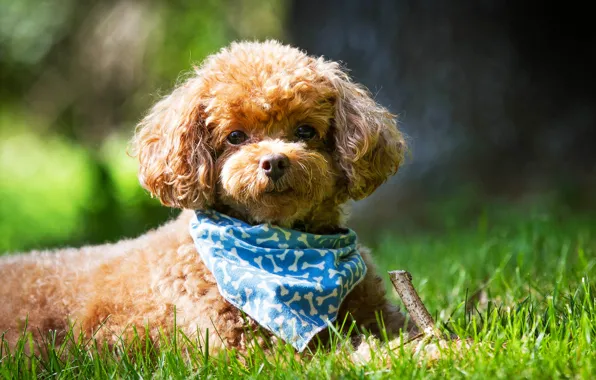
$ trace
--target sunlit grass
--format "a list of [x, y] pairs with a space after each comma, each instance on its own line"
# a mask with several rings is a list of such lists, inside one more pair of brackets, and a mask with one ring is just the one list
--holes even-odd
[[289, 347], [279, 347], [270, 356], [256, 349], [243, 356], [231, 350], [214, 357], [207, 355], [208, 342], [201, 338], [189, 340], [180, 334], [174, 339], [164, 337], [159, 350], [147, 344], [138, 344], [110, 352], [89, 342], [67, 340], [67, 344], [55, 346], [50, 339], [42, 344], [48, 353], [43, 357], [27, 354], [29, 346], [39, 344], [23, 338], [16, 350], [9, 352], [5, 344], [0, 350], [0, 377], [15, 378], [75, 377], [94, 378], [122, 377], [133, 378], [237, 378], [391, 378], [402, 377], [549, 378], [558, 377], [591, 378], [596, 371], [596, 291], [594, 269], [596, 262], [596, 225], [592, 218], [578, 217], [557, 218], [549, 214], [529, 215], [518, 214], [496, 220], [487, 217], [474, 228], [450, 228], [441, 233], [400, 235], [399, 231], [388, 232], [374, 250], [381, 269], [408, 269], [413, 275], [415, 284], [428, 308], [444, 330], [470, 339], [470, 349], [444, 348], [439, 360], [431, 362], [417, 357], [407, 348], [389, 351], [389, 364], [378, 351], [369, 362], [360, 365], [351, 360], [352, 349], [338, 338], [332, 351], [321, 350], [300, 361]]

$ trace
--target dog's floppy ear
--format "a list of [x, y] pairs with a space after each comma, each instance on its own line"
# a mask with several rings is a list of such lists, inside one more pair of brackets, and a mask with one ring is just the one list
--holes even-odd
[[193, 209], [205, 207], [212, 202], [214, 194], [213, 154], [208, 143], [209, 133], [204, 122], [205, 116], [201, 104], [201, 78], [195, 75], [156, 104], [138, 125], [132, 143], [132, 153], [139, 158], [139, 182], [166, 206]]
[[348, 195], [355, 200], [363, 199], [368, 196], [390, 176], [396, 173], [403, 160], [406, 149], [406, 144], [403, 136], [397, 128], [396, 117], [374, 100], [366, 88], [353, 82], [336, 62], [324, 62], [324, 69], [325, 75], [330, 81], [336, 92], [334, 124], [334, 134], [336, 153], [336, 159], [346, 178]]

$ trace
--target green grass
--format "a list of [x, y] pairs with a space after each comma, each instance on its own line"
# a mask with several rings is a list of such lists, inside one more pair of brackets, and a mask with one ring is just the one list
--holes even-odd
[[269, 358], [257, 349], [242, 358], [232, 351], [213, 357], [206, 354], [207, 341], [197, 340], [189, 351], [179, 349], [182, 336], [164, 340], [159, 352], [148, 346], [132, 347], [129, 354], [107, 352], [91, 344], [76, 343], [57, 347], [49, 341], [43, 343], [50, 353], [44, 358], [26, 354], [27, 347], [36, 344], [25, 338], [14, 352], [9, 352], [4, 345], [0, 351], [0, 377], [13, 378], [81, 377], [88, 378], [236, 378], [402, 378], [420, 377], [525, 378], [592, 378], [596, 372], [596, 273], [596, 218], [562, 213], [483, 213], [468, 226], [449, 224], [439, 232], [403, 232], [399, 229], [387, 230], [373, 245], [380, 270], [407, 269], [412, 273], [415, 285], [428, 308], [444, 330], [472, 340], [471, 348], [466, 350], [445, 349], [437, 362], [424, 362], [404, 348], [391, 352], [389, 367], [376, 355], [368, 364], [355, 364], [349, 359], [350, 349], [344, 345], [332, 352], [318, 351], [310, 358], [298, 362], [288, 347], [281, 347]]

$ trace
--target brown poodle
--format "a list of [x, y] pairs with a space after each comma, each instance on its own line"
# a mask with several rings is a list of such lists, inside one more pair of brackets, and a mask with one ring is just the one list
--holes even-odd
[[[212, 352], [224, 347], [246, 349], [249, 339], [248, 329], [256, 330], [260, 326], [221, 297], [212, 274], [202, 262], [187, 228], [194, 210], [210, 208], [252, 224], [267, 222], [283, 227], [319, 234], [335, 233], [343, 226], [346, 201], [364, 199], [397, 170], [404, 156], [405, 144], [393, 115], [373, 100], [365, 88], [353, 82], [338, 63], [309, 56], [297, 49], [269, 40], [263, 43], [236, 43], [207, 58], [191, 77], [155, 105], [138, 126], [133, 142], [133, 151], [140, 163], [139, 174], [140, 183], [166, 206], [185, 209], [177, 219], [137, 238], [107, 245], [37, 252], [0, 258], [0, 331], [12, 346], [26, 327], [36, 338], [54, 329], [61, 338], [71, 325], [76, 331], [112, 345], [122, 338], [129, 339], [134, 329], [156, 343], [163, 332], [171, 332], [175, 326], [190, 337], [208, 334]], [[404, 327], [405, 317], [387, 300], [382, 280], [376, 273], [368, 249], [359, 247], [368, 268], [366, 276], [351, 292], [341, 305], [338, 321], [350, 318], [365, 330], [378, 335], [377, 313], [382, 315], [387, 333], [394, 334]], [[264, 331], [259, 341], [264, 347], [277, 339], [274, 334]], [[327, 332], [323, 331], [319, 336], [324, 341]]]

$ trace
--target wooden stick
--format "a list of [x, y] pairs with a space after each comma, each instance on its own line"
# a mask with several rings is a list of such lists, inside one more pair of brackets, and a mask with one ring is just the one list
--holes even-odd
[[442, 335], [436, 327], [433, 319], [424, 305], [415, 289], [411, 283], [412, 277], [409, 272], [402, 270], [398, 270], [396, 271], [390, 271], [389, 274], [392, 284], [398, 293], [412, 319], [422, 333], [427, 336], [430, 336], [441, 339]]

